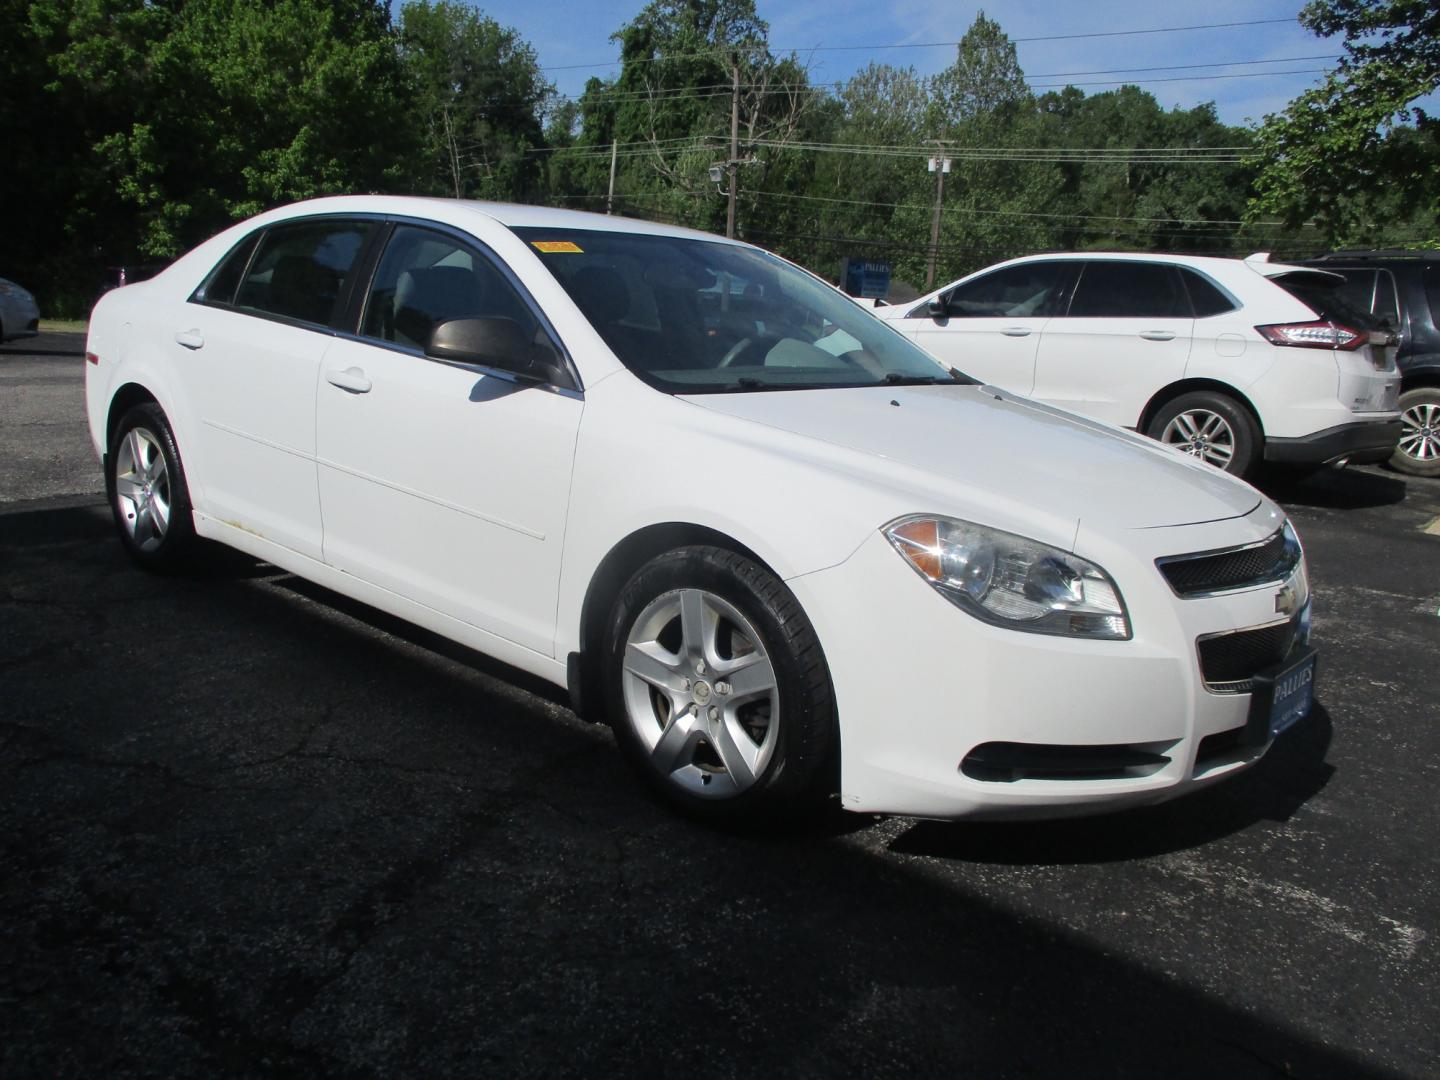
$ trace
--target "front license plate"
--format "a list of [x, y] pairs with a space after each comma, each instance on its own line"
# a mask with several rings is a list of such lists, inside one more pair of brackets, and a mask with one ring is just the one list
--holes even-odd
[[1307, 646], [1300, 655], [1255, 677], [1248, 728], [1256, 741], [1268, 741], [1286, 730], [1308, 714], [1313, 706], [1317, 651]]

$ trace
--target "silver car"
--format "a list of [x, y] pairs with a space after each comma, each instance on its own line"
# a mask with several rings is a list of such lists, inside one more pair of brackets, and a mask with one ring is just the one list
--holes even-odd
[[21, 286], [7, 279], [0, 278], [0, 342], [22, 337], [32, 336], [38, 333], [39, 310], [33, 295]]

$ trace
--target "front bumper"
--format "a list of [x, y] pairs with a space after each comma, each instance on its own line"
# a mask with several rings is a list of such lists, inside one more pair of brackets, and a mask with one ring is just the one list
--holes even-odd
[[[1203, 686], [1195, 645], [1202, 636], [1276, 621], [1278, 585], [1267, 585], [1225, 595], [1184, 599], [1173, 596], [1153, 564], [1154, 557], [1259, 541], [1279, 527], [1276, 512], [1265, 503], [1247, 518], [1172, 529], [1133, 530], [1116, 546], [1081, 532], [1076, 553], [1095, 560], [1116, 578], [1129, 608], [1134, 636], [1130, 641], [1087, 641], [1025, 633], [983, 624], [951, 605], [913, 572], [878, 533], [845, 563], [789, 582], [818, 630], [831, 670], [840, 720], [842, 805], [851, 810], [950, 819], [1018, 819], [1074, 816], [1163, 801], [1244, 770], [1268, 748], [1232, 734], [1246, 727], [1251, 697], [1249, 693], [1212, 693]], [[1087, 747], [1117, 766], [1094, 777], [1059, 778], [1002, 767], [1015, 746], [1049, 748], [1068, 760]]]
[[1393, 454], [1401, 432], [1402, 422], [1398, 418], [1345, 424], [1297, 438], [1266, 438], [1263, 459], [1276, 464], [1329, 464], [1345, 460], [1355, 464], [1375, 463], [1387, 460]]

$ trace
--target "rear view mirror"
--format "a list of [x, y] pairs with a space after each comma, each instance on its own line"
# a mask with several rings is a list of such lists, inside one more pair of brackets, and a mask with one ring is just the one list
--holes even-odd
[[547, 379], [550, 373], [539, 352], [514, 320], [502, 317], [452, 319], [438, 323], [433, 329], [425, 353], [434, 359], [487, 366], [524, 378], [540, 381]]
[[948, 311], [947, 298], [943, 295], [933, 299], [928, 303], [927, 308], [929, 315], [933, 318], [938, 320], [948, 317]]

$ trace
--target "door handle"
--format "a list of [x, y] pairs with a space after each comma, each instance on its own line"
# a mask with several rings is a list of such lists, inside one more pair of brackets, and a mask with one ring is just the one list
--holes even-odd
[[1018, 326], [1003, 328], [1002, 335], [1014, 337], [1023, 337], [1032, 334], [1032, 329], [1028, 327]]
[[1175, 339], [1177, 335], [1174, 331], [1157, 330], [1143, 331], [1138, 335], [1144, 339], [1154, 341], [1169, 341]]
[[177, 331], [174, 337], [176, 343], [190, 350], [198, 350], [204, 346], [205, 340], [201, 331], [197, 327], [187, 330]]
[[359, 367], [352, 367], [344, 370], [331, 369], [325, 372], [325, 378], [331, 384], [352, 393], [365, 393], [371, 391], [372, 383]]

